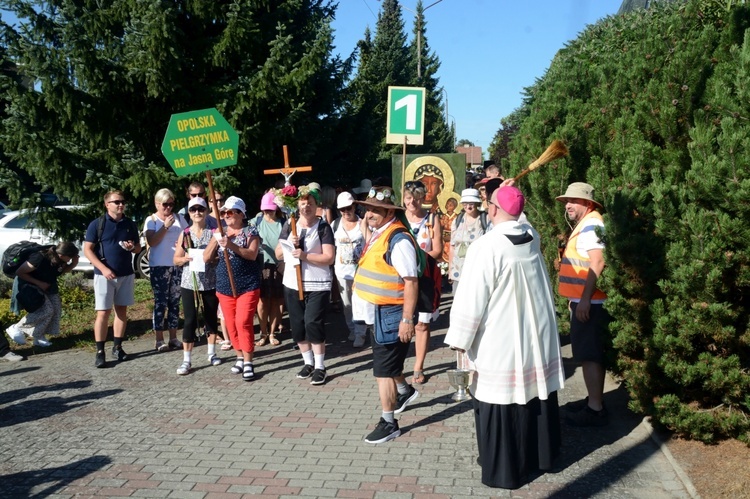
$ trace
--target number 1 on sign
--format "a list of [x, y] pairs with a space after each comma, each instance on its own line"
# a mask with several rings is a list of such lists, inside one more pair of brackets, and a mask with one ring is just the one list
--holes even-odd
[[394, 109], [398, 110], [406, 106], [406, 130], [416, 130], [417, 112], [417, 94], [409, 94], [396, 101]]

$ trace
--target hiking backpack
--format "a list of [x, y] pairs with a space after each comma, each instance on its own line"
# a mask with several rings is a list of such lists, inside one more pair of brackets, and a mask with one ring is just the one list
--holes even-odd
[[54, 245], [42, 245], [34, 242], [26, 241], [23, 241], [10, 245], [3, 254], [2, 259], [2, 270], [5, 275], [13, 279], [16, 272], [28, 259], [32, 254], [40, 251], [44, 251], [54, 247]]

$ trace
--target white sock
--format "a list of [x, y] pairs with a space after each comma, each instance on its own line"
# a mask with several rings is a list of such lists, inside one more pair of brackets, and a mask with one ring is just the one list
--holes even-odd
[[211, 356], [215, 355], [215, 344], [208, 344], [208, 357], [213, 357]]
[[325, 354], [315, 354], [314, 357], [314, 368], [316, 369], [325, 370], [324, 364]]
[[383, 411], [382, 416], [382, 418], [386, 421], [390, 423], [394, 423], [395, 421], [394, 412], [392, 411], [388, 411], [390, 412]]
[[183, 354], [183, 361], [186, 362], [190, 363], [191, 361], [191, 356], [192, 352], [190, 351], [185, 351], [184, 349]]
[[307, 350], [309, 351], [303, 352], [301, 354], [305, 365], [313, 365], [314, 363], [314, 354], [312, 350]]

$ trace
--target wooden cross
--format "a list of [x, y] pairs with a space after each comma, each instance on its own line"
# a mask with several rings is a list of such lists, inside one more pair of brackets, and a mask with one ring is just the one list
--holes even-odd
[[[264, 170], [264, 175], [277, 174], [282, 174], [285, 179], [285, 186], [290, 185], [290, 180], [294, 173], [298, 171], [313, 171], [311, 166], [290, 167], [289, 162], [287, 145], [283, 145], [283, 149], [285, 165], [284, 168], [278, 169], [272, 169]], [[304, 300], [304, 293], [301, 269], [301, 265], [295, 265], [298, 288], [298, 296], [300, 301]], [[297, 237], [296, 219], [292, 213], [290, 219], [291, 232], [294, 237]]]
[[265, 175], [276, 174], [282, 174], [285, 179], [285, 185], [290, 185], [290, 180], [294, 173], [298, 171], [312, 171], [312, 167], [310, 166], [290, 167], [289, 162], [287, 145], [283, 145], [283, 149], [284, 159], [285, 164], [284, 168], [276, 169], [270, 169], [262, 171]]

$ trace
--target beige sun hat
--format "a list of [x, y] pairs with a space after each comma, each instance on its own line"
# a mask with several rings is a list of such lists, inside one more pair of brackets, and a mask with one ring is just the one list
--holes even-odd
[[590, 201], [600, 208], [604, 208], [602, 204], [593, 199], [594, 189], [590, 184], [580, 182], [570, 183], [564, 195], [556, 197], [557, 201], [564, 203], [569, 199], [577, 199]]

